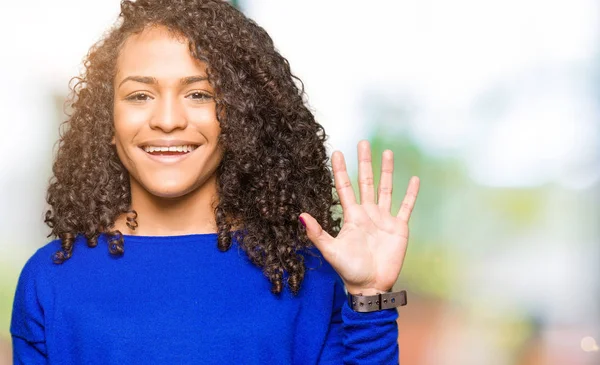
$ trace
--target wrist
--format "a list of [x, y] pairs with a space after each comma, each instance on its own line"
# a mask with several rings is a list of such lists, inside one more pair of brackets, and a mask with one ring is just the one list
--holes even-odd
[[365, 287], [363, 288], [359, 287], [355, 287], [346, 285], [346, 289], [348, 293], [349, 294], [356, 295], [369, 296], [376, 295], [382, 293], [391, 292], [392, 288], [386, 289], [380, 289], [372, 287]]
[[402, 290], [398, 292], [391, 292], [379, 293], [375, 295], [363, 295], [365, 294], [354, 295], [349, 292], [348, 299], [348, 304], [353, 311], [360, 312], [371, 312], [395, 308], [401, 306], [407, 305], [407, 294], [405, 290]]

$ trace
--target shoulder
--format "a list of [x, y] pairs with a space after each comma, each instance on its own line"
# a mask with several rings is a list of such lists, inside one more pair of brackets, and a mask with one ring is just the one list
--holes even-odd
[[61, 241], [58, 239], [49, 242], [35, 251], [29, 258], [26, 262], [22, 270], [21, 276], [30, 276], [36, 273], [40, 273], [46, 265], [47, 267], [53, 264], [53, 256], [57, 251], [61, 249]]
[[34, 253], [25, 263], [21, 270], [18, 280], [13, 305], [13, 316], [12, 329], [19, 328], [23, 326], [27, 327], [24, 323], [28, 321], [24, 314], [35, 318], [42, 317], [41, 307], [50, 301], [52, 281], [48, 276], [50, 271], [51, 265], [54, 265], [52, 255], [61, 248], [60, 240], [54, 240], [37, 249]]
[[[62, 249], [61, 243], [61, 239], [54, 239], [41, 247], [35, 251], [33, 255], [29, 258], [24, 267], [31, 267], [48, 266], [55, 263], [53, 259], [55, 254]], [[74, 245], [77, 246], [86, 245], [86, 241], [84, 237], [80, 235], [75, 239]]]
[[[47, 243], [35, 251], [26, 262], [21, 273], [21, 277], [26, 278], [40, 277], [46, 275], [51, 269], [57, 265], [54, 261], [55, 254], [62, 249], [61, 243], [61, 239], [55, 239]], [[78, 236], [73, 245], [80, 246], [86, 246], [86, 239], [82, 236]]]

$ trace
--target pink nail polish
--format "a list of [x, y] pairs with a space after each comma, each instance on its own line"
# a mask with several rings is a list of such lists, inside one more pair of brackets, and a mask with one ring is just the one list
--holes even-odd
[[306, 228], [306, 224], [303, 218], [301, 217], [299, 217], [299, 219], [302, 225]]

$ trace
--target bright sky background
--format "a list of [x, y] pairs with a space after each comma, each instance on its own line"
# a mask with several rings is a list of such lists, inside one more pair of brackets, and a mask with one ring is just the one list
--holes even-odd
[[[364, 112], [370, 97], [379, 97], [410, 108], [409, 124], [401, 126], [432, 154], [462, 157], [476, 183], [492, 186], [521, 187], [556, 182], [570, 188], [586, 188], [599, 179], [597, 79], [599, 4], [592, 0], [491, 0], [485, 1], [467, 0], [371, 1], [369, 6], [353, 1], [283, 1], [245, 0], [245, 11], [272, 35], [278, 48], [289, 60], [295, 73], [304, 80], [311, 106], [331, 137], [330, 148], [343, 150], [351, 169], [355, 167], [356, 143], [370, 134], [369, 116]], [[25, 2], [5, 2], [0, 5], [0, 43], [4, 46], [0, 62], [0, 108], [2, 112], [0, 141], [5, 151], [15, 151], [0, 158], [0, 170], [7, 172], [0, 179], [0, 199], [11, 206], [20, 205], [26, 212], [42, 210], [46, 183], [49, 173], [49, 157], [57, 132], [53, 94], [66, 93], [69, 79], [78, 73], [81, 61], [89, 48], [115, 20], [119, 10], [119, 1], [42, 0]], [[5, 227], [24, 222], [18, 211], [1, 218]], [[39, 216], [24, 219], [39, 226]], [[21, 196], [31, 196], [28, 202], [22, 202]]]
[[[598, 179], [598, 172], [591, 172], [594, 163], [598, 166], [598, 124], [597, 95], [593, 94], [593, 75], [599, 72], [592, 59], [598, 54], [598, 3], [592, 0], [559, 1], [521, 0], [480, 1], [476, 0], [377, 1], [368, 6], [352, 6], [353, 2], [307, 0], [302, 2], [255, 0], [247, 12], [270, 32], [281, 50], [291, 61], [292, 68], [305, 80], [311, 102], [321, 120], [331, 130], [333, 147], [350, 150], [358, 139], [366, 135], [365, 120], [359, 109], [365, 92], [373, 91], [404, 103], [408, 100], [413, 110], [412, 133], [431, 153], [461, 155], [467, 163], [473, 178], [480, 183], [495, 186], [532, 186], [556, 180], [573, 187], [586, 187]], [[486, 108], [499, 109], [496, 115], [490, 115]]]
[[[281, 51], [290, 61], [293, 69], [305, 82], [311, 105], [331, 136], [330, 147], [344, 151], [353, 164], [356, 141], [369, 136], [368, 120], [363, 111], [366, 95], [378, 95], [410, 106], [412, 113], [408, 131], [432, 153], [463, 156], [475, 181], [492, 186], [530, 186], [556, 180], [570, 187], [587, 187], [600, 177], [591, 167], [598, 159], [597, 103], [591, 87], [598, 68], [593, 69], [593, 57], [598, 54], [598, 3], [592, 0], [495, 0], [485, 1], [467, 0], [375, 1], [369, 6], [346, 1], [289, 1], [245, 0], [245, 11], [269, 31]], [[27, 145], [29, 163], [23, 164], [22, 159], [2, 158], [0, 168], [16, 173], [37, 169], [49, 147], [47, 137], [57, 129], [51, 123], [48, 93], [56, 91], [64, 92], [69, 78], [77, 73], [80, 62], [89, 47], [117, 17], [119, 0], [89, 1], [61, 0], [41, 1], [1, 4], [0, 39], [7, 56], [0, 61], [0, 76], [5, 86], [0, 89], [0, 108], [3, 114], [1, 143], [12, 150]], [[491, 104], [498, 112], [491, 116], [486, 110]]]

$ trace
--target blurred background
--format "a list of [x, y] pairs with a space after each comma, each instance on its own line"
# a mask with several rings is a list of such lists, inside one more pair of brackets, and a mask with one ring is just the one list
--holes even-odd
[[[411, 242], [397, 288], [409, 290], [409, 305], [400, 309], [399, 338], [402, 365], [599, 365], [600, 317], [600, 251], [598, 243], [600, 164], [600, 4], [593, 0], [487, 0], [291, 1], [241, 0], [233, 2], [268, 31], [283, 55], [288, 58], [295, 74], [304, 81], [310, 106], [330, 136], [328, 148], [342, 151], [356, 177], [356, 143], [363, 138], [371, 140], [377, 170], [382, 150], [393, 149], [396, 161], [395, 192], [396, 210], [410, 175], [421, 176], [421, 192], [411, 223]], [[3, 156], [0, 164], [0, 364], [11, 364], [9, 325], [13, 295], [20, 270], [29, 256], [48, 241], [48, 230], [43, 223], [46, 184], [50, 176], [53, 150], [71, 77], [79, 73], [83, 56], [117, 18], [120, 1], [36, 0], [25, 2], [3, 2], [0, 6], [0, 102]]]

